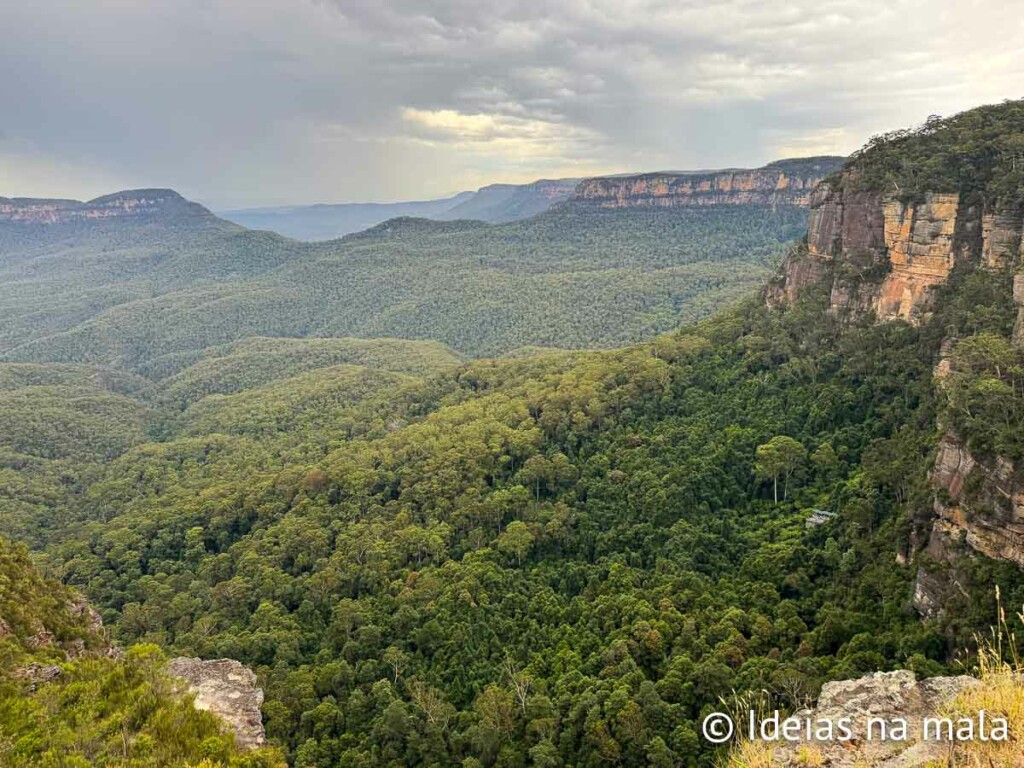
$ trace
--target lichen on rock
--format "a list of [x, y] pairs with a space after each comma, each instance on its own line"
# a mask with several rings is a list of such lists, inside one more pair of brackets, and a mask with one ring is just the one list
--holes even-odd
[[167, 673], [186, 682], [189, 690], [194, 695], [196, 708], [210, 712], [220, 718], [234, 734], [237, 745], [244, 750], [255, 749], [265, 744], [265, 733], [260, 709], [264, 698], [263, 690], [258, 687], [255, 674], [238, 661], [229, 659], [206, 660], [183, 657], [169, 661]]
[[[799, 765], [801, 756], [813, 751], [821, 764], [833, 768], [853, 768], [857, 766], [873, 766], [877, 768], [922, 768], [933, 761], [944, 761], [952, 745], [942, 740], [923, 739], [922, 725], [927, 717], [939, 717], [960, 693], [981, 683], [976, 679], [966, 676], [932, 678], [918, 681], [912, 671], [878, 673], [857, 679], [827, 683], [822, 689], [817, 707], [799, 712], [796, 717], [835, 723], [846, 717], [852, 722], [853, 739], [824, 741], [812, 739], [785, 743], [774, 750], [773, 765]], [[908, 725], [905, 738], [892, 738], [894, 731], [888, 730], [883, 739], [881, 728], [876, 728], [871, 739], [867, 739], [867, 723], [872, 717], [891, 724], [902, 718]]]

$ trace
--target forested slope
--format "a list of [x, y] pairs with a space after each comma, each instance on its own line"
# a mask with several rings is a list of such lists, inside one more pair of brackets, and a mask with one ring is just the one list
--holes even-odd
[[[48, 545], [66, 578], [87, 590], [126, 641], [153, 642], [190, 655], [237, 658], [257, 669], [266, 683], [268, 735], [288, 747], [294, 765], [519, 764], [711, 764], [696, 727], [702, 712], [733, 692], [769, 690], [787, 707], [803, 702], [822, 681], [900, 665], [937, 673], [962, 639], [921, 623], [909, 608], [914, 573], [896, 564], [911, 505], [923, 502], [936, 405], [930, 372], [944, 328], [977, 324], [979, 315], [1003, 324], [1014, 308], [1006, 295], [986, 288], [992, 276], [976, 272], [957, 280], [936, 323], [916, 329], [901, 323], [850, 328], [826, 313], [823, 293], [782, 314], [753, 301], [714, 320], [630, 350], [477, 363], [350, 404], [345, 418], [286, 423], [252, 440], [239, 413], [204, 435], [200, 419], [189, 436], [138, 446], [104, 467], [82, 496], [75, 521]], [[268, 393], [265, 407], [274, 408], [316, 384], [301, 374]], [[834, 524], [807, 529], [804, 521], [813, 507], [838, 511]], [[992, 618], [979, 599], [976, 615], [956, 618], [960, 633]], [[1024, 600], [1020, 587], [1006, 581], [1009, 600]], [[789, 459], [774, 465], [767, 444]], [[779, 502], [773, 502], [773, 473], [779, 475]]]
[[[500, 307], [470, 311], [447, 290], [485, 300], [490, 279], [505, 274], [530, 282], [620, 271], [639, 280], [712, 261], [744, 270], [734, 246], [764, 247], [762, 213], [736, 206], [716, 219], [637, 211], [556, 212], [505, 228], [462, 222], [397, 221], [290, 261], [245, 283], [244, 313], [227, 284], [162, 297], [18, 353], [131, 366], [150, 380], [88, 368], [8, 368], [17, 407], [28, 409], [69, 371], [85, 372], [99, 402], [117, 402], [129, 438], [112, 450], [107, 433], [84, 431], [76, 456], [51, 455], [36, 445], [10, 468], [27, 482], [40, 476], [29, 461], [63, 461], [31, 505], [0, 507], [0, 531], [30, 538], [54, 572], [89, 595], [119, 638], [190, 655], [236, 658], [257, 670], [268, 694], [263, 710], [268, 734], [295, 766], [713, 766], [717, 753], [698, 733], [701, 717], [725, 703], [801, 707], [828, 681], [899, 667], [927, 675], [945, 672], [996, 617], [991, 585], [1001, 584], [1005, 605], [1024, 605], [1024, 577], [1013, 562], [971, 557], [956, 571], [959, 598], [925, 622], [914, 609], [916, 562], [940, 495], [929, 481], [943, 429], [952, 422], [976, 444], [1015, 448], [1024, 402], [1020, 387], [1021, 353], [1008, 340], [1018, 311], [1011, 289], [1015, 264], [983, 259], [970, 248], [922, 292], [922, 311], [884, 316], [866, 298], [896, 270], [846, 259], [841, 246], [808, 260], [833, 232], [822, 225], [793, 250], [779, 281], [712, 317], [618, 350], [561, 352], [459, 362], [437, 345], [393, 341], [239, 339], [267, 321], [281, 334], [344, 329], [386, 292], [390, 331], [414, 320], [408, 335], [438, 331], [411, 292], [414, 273], [446, 301], [453, 328], [443, 339], [464, 352], [552, 341], [502, 329]], [[1011, 104], [981, 120], [983, 139], [994, 180], [1011, 177], [1018, 122], [998, 120], [1019, 107]], [[583, 314], [596, 327], [633, 333], [623, 318]], [[904, 174], [915, 161], [913, 136], [894, 164]], [[188, 296], [193, 315], [171, 304]], [[642, 237], [657, 230], [662, 251]], [[595, 314], [603, 294], [586, 294]], [[863, 230], [846, 218], [842, 235]]]
[[[155, 359], [191, 355], [255, 335], [293, 337], [392, 337], [435, 340], [470, 356], [497, 355], [524, 345], [564, 347], [617, 346], [650, 337], [734, 301], [761, 283], [789, 241], [801, 235], [807, 215], [801, 207], [740, 206], [728, 209], [587, 211], [568, 208], [507, 225], [398, 219], [338, 241], [306, 245], [265, 233], [245, 231], [205, 215], [172, 222], [149, 218], [146, 223], [36, 224], [0, 221], [0, 237], [19, 235], [18, 243], [0, 249], [0, 357], [11, 361], [88, 363], [147, 372]], [[96, 227], [82, 240], [77, 233], [84, 227]]]
[[139, 768], [282, 768], [281, 756], [275, 749], [261, 749], [243, 756], [213, 716], [195, 709], [179, 683], [166, 676], [164, 655], [154, 646], [139, 646], [124, 652], [113, 648], [90, 608], [78, 595], [54, 581], [41, 577], [24, 548], [0, 537], [0, 764], [8, 768], [58, 768], [112, 766]]

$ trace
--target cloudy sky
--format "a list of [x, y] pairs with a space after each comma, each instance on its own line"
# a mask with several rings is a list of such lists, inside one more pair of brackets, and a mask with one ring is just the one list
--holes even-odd
[[628, 171], [758, 165], [782, 156], [851, 152], [872, 134], [983, 103], [1024, 96], [1024, 15], [1016, 0], [598, 0], [0, 0], [0, 196], [61, 196], [85, 198], [122, 188], [166, 185], [217, 208], [267, 204], [430, 198], [488, 183]]

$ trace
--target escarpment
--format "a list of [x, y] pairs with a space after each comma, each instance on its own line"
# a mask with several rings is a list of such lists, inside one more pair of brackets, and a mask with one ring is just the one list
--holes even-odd
[[[1019, 310], [1014, 339], [1019, 347], [1024, 334], [1024, 275], [1010, 275], [1024, 263], [1022, 248], [1024, 212], [1020, 207], [990, 207], [956, 192], [924, 192], [905, 200], [867, 188], [855, 164], [836, 178], [821, 185], [813, 195], [806, 243], [794, 249], [765, 293], [768, 304], [777, 307], [793, 302], [811, 286], [826, 292], [828, 311], [850, 320], [903, 321], [920, 325], [936, 308], [936, 289], [947, 282], [958, 265], [991, 271], [1014, 283], [1014, 300]], [[925, 617], [937, 616], [952, 599], [968, 597], [961, 569], [965, 557], [981, 556], [1024, 566], [1024, 495], [1021, 468], [1004, 456], [976, 457], [952, 429], [944, 429], [929, 480], [936, 492], [930, 517], [912, 538], [925, 544], [918, 554], [913, 606]], [[937, 387], [949, 370], [949, 359], [945, 356], [936, 366]], [[947, 353], [958, 341], [950, 337], [943, 346]]]
[[[806, 241], [792, 249], [764, 293], [768, 306], [781, 307], [794, 302], [806, 292], [815, 294], [831, 313], [849, 322], [900, 321], [923, 326], [942, 309], [938, 291], [956, 275], [976, 271], [1008, 297], [1011, 280], [1017, 321], [1009, 339], [1004, 321], [976, 342], [975, 369], [957, 370], [958, 343], [979, 330], [931, 326], [928, 334], [945, 338], [933, 373], [938, 396], [935, 458], [928, 477], [933, 493], [931, 508], [915, 510], [909, 548], [917, 568], [913, 605], [926, 618], [942, 614], [952, 601], [971, 599], [971, 590], [984, 586], [972, 582], [970, 564], [983, 557], [1024, 569], [1024, 467], [1011, 457], [1013, 439], [992, 440], [994, 431], [1013, 431], [1005, 415], [1020, 388], [1019, 376], [1011, 372], [1024, 342], [1024, 165], [1019, 148], [1021, 103], [1010, 103], [943, 120], [934, 119], [920, 129], [877, 138], [835, 175], [818, 186], [811, 197]], [[988, 407], [992, 414], [980, 418], [978, 410]], [[992, 407], [1002, 397], [1005, 405]]]
[[1024, 478], [1018, 463], [998, 454], [982, 460], [973, 456], [967, 444], [949, 429], [940, 440], [930, 480], [936, 492], [933, 502], [934, 520], [921, 558], [915, 586], [914, 607], [925, 617], [936, 616], [957, 593], [968, 597], [960, 572], [962, 557], [978, 555], [1015, 564], [1024, 570]]
[[902, 319], [916, 324], [931, 310], [935, 287], [946, 282], [957, 263], [970, 262], [989, 269], [1005, 269], [1021, 262], [1022, 210], [986, 210], [978, 203], [966, 201], [957, 192], [924, 192], [918, 199], [905, 200], [865, 188], [854, 166], [837, 178], [821, 185], [812, 196], [806, 247], [797, 249], [787, 258], [766, 296], [770, 304], [779, 305], [792, 301], [806, 288], [827, 279], [830, 311], [860, 317], [871, 311], [878, 320]]
[[667, 172], [615, 177], [603, 177], [588, 179], [580, 183], [571, 199], [573, 203], [609, 208], [744, 205], [779, 206], [786, 205], [806, 207], [817, 184], [840, 166], [844, 158], [832, 157], [777, 161], [758, 169], [731, 169], [719, 171], [675, 173]]

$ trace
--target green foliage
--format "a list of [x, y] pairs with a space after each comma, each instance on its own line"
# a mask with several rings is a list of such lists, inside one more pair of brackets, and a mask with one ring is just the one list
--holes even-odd
[[[276, 750], [264, 749], [242, 756], [215, 717], [195, 709], [180, 684], [163, 675], [164, 655], [155, 646], [136, 646], [118, 659], [105, 655], [105, 640], [95, 633], [83, 600], [67, 588], [40, 575], [24, 547], [0, 538], [0, 765], [12, 768], [91, 768], [96, 765], [123, 768], [185, 768], [208, 758], [211, 768], [281, 768], [284, 763]], [[32, 669], [44, 664], [58, 671], [52, 679], [34, 680]]]
[[788, 493], [788, 482], [793, 473], [802, 467], [807, 458], [807, 450], [801, 443], [787, 436], [776, 436], [766, 443], [758, 446], [756, 452], [755, 472], [760, 478], [772, 480], [773, 485], [774, 501], [778, 503], [778, 480], [781, 475], [785, 481], [784, 498]]
[[0, 538], [0, 678], [15, 659], [23, 659], [30, 652], [51, 643], [57, 643], [78, 638], [88, 639], [91, 644], [97, 639], [89, 636], [86, 619], [81, 613], [73, 614], [72, 610], [79, 600], [71, 590], [40, 576], [25, 547]]
[[161, 380], [160, 399], [180, 407], [194, 402], [209, 394], [230, 394], [262, 386], [306, 371], [344, 364], [358, 365], [373, 369], [418, 375], [438, 372], [457, 365], [460, 360], [442, 345], [435, 342], [392, 339], [375, 339], [317, 338], [301, 339], [252, 337], [236, 343], [205, 350], [200, 358], [183, 370], [175, 371], [172, 376], [166, 366], [149, 365], [149, 374]]
[[[131, 256], [105, 244], [100, 231], [68, 254], [53, 254], [31, 240], [7, 255], [0, 275], [0, 353], [12, 360], [111, 364], [152, 375], [164, 376], [196, 361], [203, 350], [254, 336], [385, 337], [437, 340], [465, 355], [496, 355], [528, 345], [576, 348], [627, 344], [656, 335], [738, 299], [760, 283], [789, 241], [803, 233], [807, 211], [796, 207], [725, 206], [703, 209], [553, 210], [531, 219], [501, 225], [400, 219], [337, 241], [303, 245], [262, 233], [152, 229], [117, 235], [131, 243]], [[214, 265], [237, 263], [242, 247], [254, 255], [235, 271]]]
[[964, 199], [994, 207], [1012, 208], [1024, 204], [1024, 99], [978, 108], [946, 118], [932, 116], [920, 128], [895, 131], [875, 137], [852, 158], [851, 165], [859, 171], [861, 183], [866, 187], [907, 200], [918, 200], [925, 192], [959, 192]]
[[[545, 765], [687, 761], [706, 766], [712, 757], [697, 735], [700, 713], [732, 690], [771, 690], [785, 704], [801, 703], [823, 680], [911, 662], [941, 664], [947, 643], [903, 611], [912, 575], [894, 563], [903, 524], [900, 490], [868, 460], [889, 450], [924, 484], [931, 399], [930, 371], [937, 340], [901, 324], [847, 331], [809, 305], [779, 316], [750, 301], [740, 309], [643, 346], [607, 353], [562, 353], [474, 364], [360, 395], [360, 383], [380, 374], [356, 368], [319, 369], [241, 393], [202, 399], [185, 412], [193, 434], [135, 448], [104, 467], [76, 502], [80, 517], [50, 545], [70, 581], [86, 587], [126, 642], [149, 642], [203, 657], [235, 657], [256, 668], [267, 686], [267, 730], [297, 765], [505, 764], [528, 758]], [[792, 467], [787, 498], [776, 505], [756, 477], [757, 447], [774, 444]], [[828, 529], [804, 529], [805, 508], [836, 508], [840, 518]], [[317, 393], [339, 383], [342, 410], [332, 412]], [[789, 442], [813, 447], [814, 460], [796, 462]]]
[[283, 768], [284, 762], [275, 750], [266, 749], [240, 756], [231, 735], [225, 734], [214, 716], [196, 709], [178, 684], [163, 674], [163, 654], [154, 646], [138, 646], [128, 650], [124, 659], [89, 658], [61, 665], [61, 675], [54, 681], [31, 686], [15, 678], [0, 678], [0, 763], [11, 768], [183, 768], [203, 764], [214, 768]]

